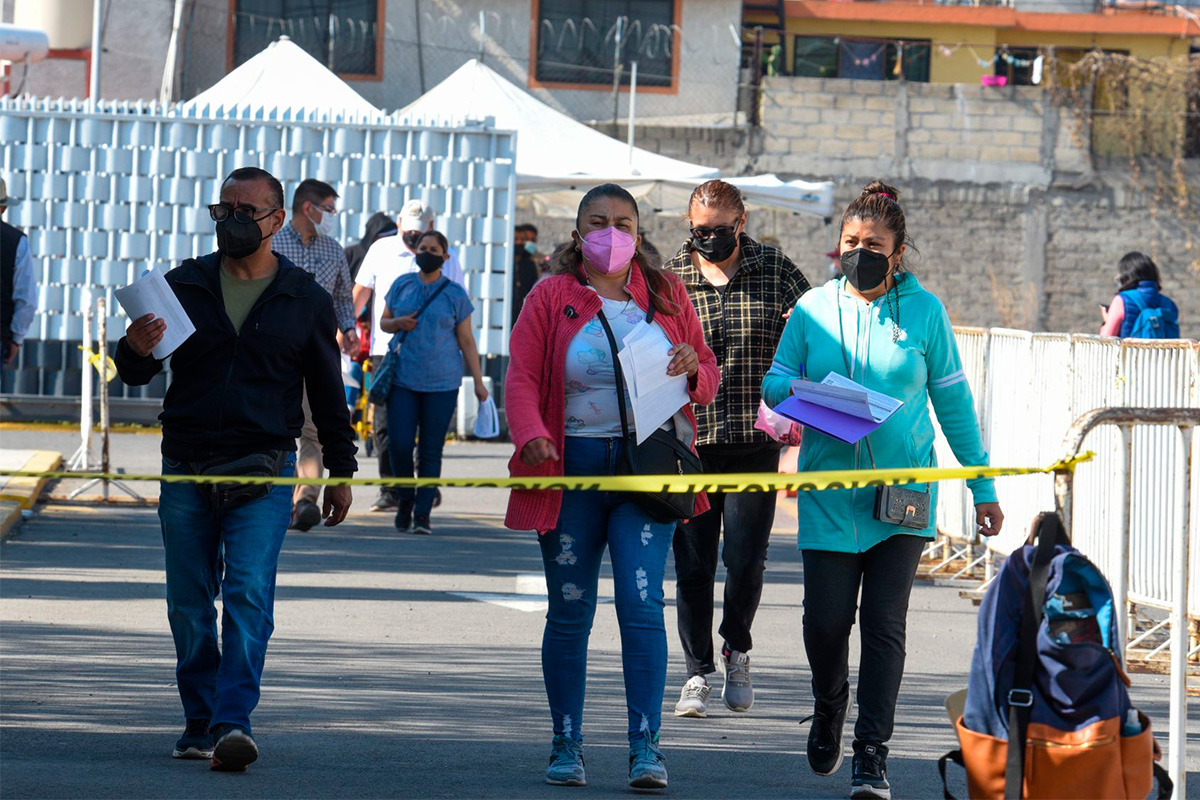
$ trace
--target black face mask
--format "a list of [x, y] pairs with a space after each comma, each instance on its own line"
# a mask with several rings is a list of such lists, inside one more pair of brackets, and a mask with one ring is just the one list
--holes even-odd
[[222, 254], [234, 260], [244, 259], [258, 250], [264, 238], [257, 222], [239, 222], [231, 215], [225, 219], [215, 224], [218, 246]]
[[878, 287], [886, 278], [890, 266], [889, 257], [877, 252], [860, 247], [841, 255], [841, 263], [842, 271], [851, 285], [860, 292], [870, 291]]
[[429, 274], [441, 269], [444, 263], [442, 256], [432, 253], [425, 252], [421, 253], [417, 253], [415, 257], [416, 263], [422, 273]]
[[691, 240], [692, 247], [709, 261], [716, 263], [723, 262], [731, 256], [737, 247], [738, 243], [738, 234], [732, 230], [727, 233], [723, 232], [714, 232], [710, 237], [703, 239], [693, 236]]
[[402, 239], [407, 247], [411, 250], [415, 250], [419, 242], [423, 232], [421, 231], [404, 231], [401, 235]]

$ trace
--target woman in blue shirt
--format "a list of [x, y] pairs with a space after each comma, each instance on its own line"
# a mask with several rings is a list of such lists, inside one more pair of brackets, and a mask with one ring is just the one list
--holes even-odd
[[[934, 431], [928, 410], [930, 404], [959, 463], [983, 467], [989, 461], [948, 316], [941, 302], [903, 267], [907, 240], [905, 217], [895, 188], [875, 180], [845, 209], [838, 238], [843, 276], [803, 295], [790, 318], [763, 386], [764, 400], [774, 407], [791, 394], [791, 381], [806, 376], [819, 382], [832, 372], [903, 401], [904, 405], [874, 433], [852, 446], [808, 428], [804, 433], [800, 471], [935, 467]], [[815, 708], [806, 751], [811, 768], [820, 775], [833, 775], [843, 763], [842, 728], [850, 706], [849, 639], [857, 608], [862, 644], [858, 685], [851, 798], [890, 798], [886, 758], [904, 666], [906, 618], [911, 589], [922, 550], [936, 533], [933, 517], [938, 489], [935, 484], [904, 487], [928, 493], [929, 521], [901, 526], [876, 517], [874, 488], [801, 493], [798, 510], [804, 569], [803, 637], [811, 669]], [[974, 497], [980, 534], [998, 534], [1003, 518], [991, 478], [968, 481]]]
[[[474, 381], [475, 395], [481, 403], [488, 398], [471, 323], [473, 306], [464, 288], [442, 275], [442, 266], [448, 258], [448, 242], [442, 233], [428, 230], [417, 241], [415, 260], [420, 271], [400, 276], [386, 295], [380, 327], [388, 333], [403, 332], [394, 340], [399, 343], [399, 359], [387, 405], [389, 425], [389, 456], [395, 477], [414, 477], [413, 449], [417, 442], [417, 474], [421, 477], [440, 477], [445, 438], [455, 407], [461, 381], [464, 356]], [[395, 523], [396, 529], [421, 534], [431, 534], [430, 515], [437, 489], [430, 487], [417, 490], [402, 488]]]

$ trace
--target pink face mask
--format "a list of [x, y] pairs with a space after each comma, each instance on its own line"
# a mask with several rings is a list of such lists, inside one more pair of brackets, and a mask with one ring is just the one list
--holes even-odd
[[603, 230], [591, 231], [583, 237], [582, 252], [585, 263], [595, 271], [602, 274], [611, 274], [620, 272], [628, 265], [636, 252], [636, 237], [613, 227], [609, 227]]

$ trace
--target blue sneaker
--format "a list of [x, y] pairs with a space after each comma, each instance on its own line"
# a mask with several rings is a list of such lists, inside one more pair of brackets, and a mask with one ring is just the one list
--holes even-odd
[[668, 785], [668, 776], [663, 755], [659, 749], [659, 734], [646, 731], [643, 735], [630, 742], [630, 761], [629, 786], [637, 789], [665, 789]]
[[551, 785], [572, 786], [586, 786], [585, 766], [582, 751], [582, 742], [569, 736], [557, 735], [553, 738], [552, 751], [546, 773], [546, 782]]
[[212, 756], [215, 744], [213, 735], [209, 729], [209, 719], [187, 719], [185, 733], [176, 743], [173, 750], [172, 757], [180, 759], [208, 759]]

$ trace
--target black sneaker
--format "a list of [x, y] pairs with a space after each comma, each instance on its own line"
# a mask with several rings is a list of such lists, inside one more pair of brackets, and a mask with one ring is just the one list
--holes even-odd
[[209, 728], [209, 719], [187, 719], [185, 731], [183, 735], [176, 743], [173, 750], [172, 757], [182, 759], [211, 759], [214, 749], [214, 738]]
[[258, 749], [252, 737], [242, 729], [235, 727], [228, 727], [219, 735], [211, 757], [211, 769], [215, 771], [243, 771], [258, 758]]
[[817, 775], [828, 776], [835, 774], [840, 768], [844, 760], [843, 737], [843, 727], [852, 703], [849, 695], [843, 706], [832, 713], [817, 705], [812, 715], [800, 723], [811, 722], [806, 751], [810, 767]]
[[416, 516], [411, 531], [413, 534], [426, 535], [430, 535], [432, 531], [431, 525], [429, 517]]
[[406, 503], [402, 502], [398, 506], [394, 522], [395, 528], [400, 532], [408, 532], [412, 526], [413, 507], [413, 503]]
[[891, 796], [886, 767], [887, 747], [877, 743], [856, 741], [852, 744], [854, 749], [852, 786], [850, 797], [854, 800], [890, 800]]
[[309, 530], [320, 522], [322, 518], [320, 510], [315, 503], [305, 500], [301, 500], [295, 506], [293, 517], [293, 522], [289, 529], [297, 530], [304, 532]]

